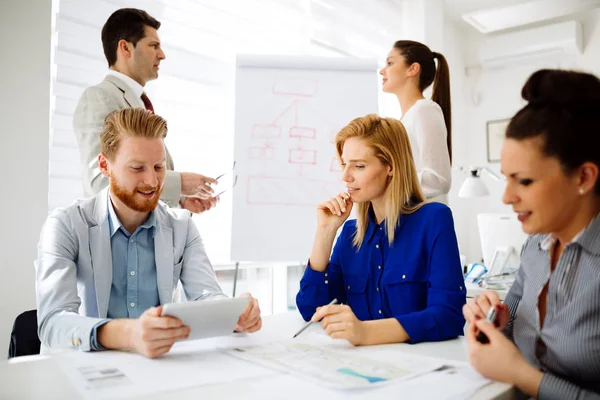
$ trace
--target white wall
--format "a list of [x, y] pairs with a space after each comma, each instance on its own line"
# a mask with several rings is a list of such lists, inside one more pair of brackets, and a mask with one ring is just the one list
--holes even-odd
[[[577, 57], [562, 58], [552, 62], [516, 66], [493, 70], [486, 70], [470, 73], [468, 77], [458, 71], [459, 60], [450, 62], [453, 79], [453, 115], [455, 152], [454, 165], [455, 169], [462, 165], [488, 166], [499, 173], [500, 163], [487, 164], [486, 147], [486, 121], [511, 117], [525, 104], [520, 96], [521, 88], [529, 76], [535, 71], [541, 68], [564, 68], [584, 70], [600, 75], [600, 28], [600, 10], [593, 10], [583, 21], [584, 55]], [[490, 192], [490, 197], [474, 199], [463, 199], [452, 195], [450, 200], [457, 223], [457, 232], [462, 253], [466, 254], [468, 263], [481, 260], [481, 251], [476, 219], [476, 214], [483, 212], [512, 212], [511, 208], [502, 204], [501, 198], [505, 183], [495, 181], [488, 176], [484, 176], [484, 180]], [[453, 46], [460, 46], [466, 50], [462, 60], [468, 65], [477, 65], [477, 55], [483, 36], [474, 30], [459, 23], [454, 23], [455, 32], [462, 32], [461, 42], [455, 42]], [[455, 195], [464, 180], [465, 175], [455, 172], [452, 191]]]
[[[439, 0], [433, 0], [425, 2], [406, 1], [404, 5], [402, 22], [406, 32], [405, 39], [415, 40], [425, 43], [434, 51], [442, 53], [449, 63], [452, 109], [452, 139], [453, 161], [452, 184], [449, 196], [449, 204], [453, 211], [456, 232], [461, 252], [466, 254], [472, 246], [471, 229], [470, 223], [472, 216], [468, 209], [473, 206], [457, 197], [458, 190], [464, 179], [465, 175], [457, 169], [462, 165], [470, 165], [469, 144], [470, 138], [468, 106], [470, 95], [465, 68], [467, 64], [468, 54], [465, 42], [469, 34], [469, 28], [445, 15], [444, 8], [444, 2]], [[425, 96], [431, 96], [431, 87], [425, 92]]]
[[0, 138], [2, 182], [0, 201], [0, 219], [2, 226], [0, 237], [0, 357], [4, 357], [7, 351], [10, 331], [15, 317], [22, 311], [35, 308], [34, 260], [36, 256], [36, 247], [42, 225], [47, 214], [48, 180], [48, 157], [50, 93], [51, 1], [47, 0], [3, 1], [0, 17], [0, 36], [4, 41], [2, 66], [0, 72], [0, 113], [1, 119]]
[[452, 148], [453, 154], [452, 183], [449, 195], [449, 204], [452, 209], [459, 246], [461, 253], [465, 253], [469, 246], [469, 223], [468, 205], [456, 196], [465, 176], [457, 169], [469, 159], [468, 152], [469, 133], [467, 129], [468, 121], [466, 110], [468, 98], [468, 93], [465, 89], [467, 85], [467, 78], [465, 74], [466, 56], [464, 42], [466, 34], [462, 26], [451, 20], [446, 20], [444, 26], [444, 43], [442, 53], [449, 63], [452, 107]]

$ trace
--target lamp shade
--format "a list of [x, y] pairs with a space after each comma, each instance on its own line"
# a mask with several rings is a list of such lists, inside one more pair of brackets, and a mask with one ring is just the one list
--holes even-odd
[[476, 176], [469, 176], [464, 182], [461, 187], [459, 191], [458, 196], [464, 198], [479, 197], [488, 196], [489, 192], [480, 177]]

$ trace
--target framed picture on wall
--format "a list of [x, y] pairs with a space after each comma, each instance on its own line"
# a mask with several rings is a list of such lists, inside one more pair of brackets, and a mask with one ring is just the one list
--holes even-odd
[[504, 142], [506, 129], [511, 119], [503, 119], [501, 120], [496, 120], [488, 121], [486, 125], [487, 145], [487, 159], [489, 163], [496, 162], [500, 162], [500, 154], [503, 143]]

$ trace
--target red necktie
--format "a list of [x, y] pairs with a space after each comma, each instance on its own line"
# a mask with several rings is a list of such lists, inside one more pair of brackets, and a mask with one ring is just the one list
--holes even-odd
[[146, 109], [150, 111], [154, 114], [154, 109], [150, 100], [146, 94], [144, 93], [142, 93], [141, 98], [143, 102]]

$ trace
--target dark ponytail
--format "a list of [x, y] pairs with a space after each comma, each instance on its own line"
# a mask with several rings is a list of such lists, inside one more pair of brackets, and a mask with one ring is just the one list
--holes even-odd
[[[438, 104], [442, 110], [447, 131], [447, 145], [449, 154], [450, 162], [452, 162], [452, 144], [450, 84], [449, 69], [448, 64], [444, 56], [439, 53], [433, 52], [425, 45], [418, 42], [405, 40], [395, 42], [394, 46], [406, 60], [406, 64], [410, 66], [414, 63], [418, 63], [420, 67], [419, 88], [421, 92], [427, 89], [433, 82], [433, 87], [432, 100]], [[437, 59], [437, 68], [434, 60]]]
[[433, 52], [433, 56], [437, 59], [437, 67], [433, 84], [432, 100], [438, 104], [442, 110], [447, 130], [447, 143], [449, 154], [451, 164], [452, 162], [452, 157], [451, 112], [450, 80], [448, 63], [443, 55], [439, 53]]

